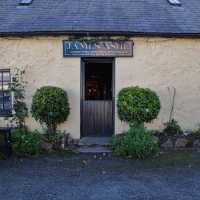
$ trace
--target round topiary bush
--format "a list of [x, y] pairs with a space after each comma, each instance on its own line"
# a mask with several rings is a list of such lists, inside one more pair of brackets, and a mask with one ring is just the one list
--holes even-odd
[[31, 112], [33, 117], [38, 121], [41, 123], [47, 124], [46, 125], [48, 129], [48, 133], [55, 133], [56, 131], [57, 125], [67, 120], [70, 111], [67, 93], [62, 89], [57, 87], [49, 86], [45, 86], [37, 90], [33, 97], [32, 102]]
[[149, 89], [141, 88], [137, 86], [135, 87], [128, 87], [123, 89], [119, 92], [117, 104], [118, 109], [118, 113], [120, 120], [127, 122], [131, 125], [132, 123], [136, 123], [140, 124], [146, 122], [150, 122], [157, 117], [161, 107], [159, 98], [155, 92]]

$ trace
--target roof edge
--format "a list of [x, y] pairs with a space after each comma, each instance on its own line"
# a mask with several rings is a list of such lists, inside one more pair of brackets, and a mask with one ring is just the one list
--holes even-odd
[[200, 32], [198, 33], [180, 33], [160, 32], [139, 32], [111, 31], [107, 32], [103, 31], [61, 31], [34, 31], [32, 32], [0, 32], [0, 37], [23, 37], [42, 36], [61, 36], [68, 35], [73, 36], [71, 35], [78, 36], [100, 36], [104, 35], [111, 36], [118, 36], [137, 37], [139, 36], [144, 37], [165, 37], [170, 38], [174, 37], [179, 38], [200, 38]]

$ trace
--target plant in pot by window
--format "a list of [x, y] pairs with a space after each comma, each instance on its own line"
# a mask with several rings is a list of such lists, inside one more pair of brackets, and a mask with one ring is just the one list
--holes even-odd
[[150, 122], [158, 116], [159, 112], [161, 107], [159, 98], [155, 92], [149, 89], [141, 88], [137, 86], [135, 87], [128, 87], [121, 90], [118, 95], [117, 105], [118, 111], [118, 115], [120, 120], [129, 123], [129, 129], [127, 133], [120, 137], [116, 136], [114, 137], [112, 142], [113, 146], [114, 152], [121, 155], [128, 156], [136, 158], [143, 159], [149, 156], [153, 155], [158, 152], [158, 145], [155, 141], [150, 131], [145, 128], [144, 125], [145, 122]]
[[59, 148], [61, 139], [63, 135], [60, 131], [57, 130], [57, 126], [67, 120], [67, 119], [69, 115], [70, 111], [67, 93], [62, 89], [57, 87], [49, 86], [44, 86], [37, 90], [34, 95], [32, 101], [31, 112], [33, 117], [42, 124], [46, 124], [47, 130], [46, 139], [51, 143], [52, 143], [54, 148], [57, 149]]

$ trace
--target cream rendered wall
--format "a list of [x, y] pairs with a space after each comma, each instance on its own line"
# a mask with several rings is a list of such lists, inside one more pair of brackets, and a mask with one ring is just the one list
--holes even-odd
[[[26, 96], [28, 107], [30, 108], [33, 95], [37, 88], [47, 85], [57, 86], [62, 88], [68, 92], [71, 110], [70, 115], [66, 123], [63, 123], [60, 127], [61, 129], [71, 133], [74, 138], [80, 138], [80, 58], [63, 58], [62, 40], [68, 37], [35, 37], [31, 38], [0, 38], [0, 68], [12, 68], [16, 67], [26, 69], [26, 79], [28, 83], [26, 90]], [[42, 127], [33, 119], [30, 116], [27, 120], [27, 125], [32, 129], [38, 129]]]
[[[158, 118], [153, 123], [149, 125], [151, 128], [162, 129], [163, 123], [168, 120], [171, 106], [172, 92], [172, 87], [176, 87], [175, 109], [174, 118], [180, 122], [180, 124], [185, 130], [190, 129], [196, 129], [200, 121], [200, 39], [191, 39], [143, 38], [133, 38], [134, 44], [134, 58], [116, 58], [116, 95], [122, 87], [139, 85], [137, 86], [147, 87], [156, 91], [160, 97], [162, 108]], [[126, 124], [119, 121], [116, 112], [116, 129], [116, 133], [120, 133], [127, 128]], [[170, 88], [171, 92], [168, 91], [168, 87]]]
[[[162, 108], [158, 119], [149, 126], [161, 130], [163, 122], [167, 122], [169, 115], [171, 102], [168, 88], [176, 87], [177, 93], [175, 103], [175, 111], [174, 116], [180, 123], [184, 129], [195, 129], [200, 121], [200, 39], [189, 39], [149, 38], [135, 37], [133, 40], [135, 44], [134, 49], [134, 58], [116, 58], [116, 96], [121, 88], [132, 85], [138, 85], [144, 87], [148, 87], [156, 91], [161, 98]], [[32, 97], [37, 88], [46, 85], [58, 86], [64, 89], [68, 92], [71, 109], [71, 113], [67, 122], [62, 124], [60, 128], [70, 133], [75, 138], [80, 138], [80, 58], [63, 58], [62, 40], [69, 37], [42, 37], [14, 38], [11, 37], [7, 38], [0, 38], [0, 68], [10, 68], [19, 67], [26, 70], [26, 79], [28, 83], [26, 90], [26, 95], [27, 103], [30, 109]], [[117, 110], [116, 108], [115, 119], [115, 132], [119, 133], [127, 129], [127, 125], [119, 121], [117, 115]], [[30, 117], [27, 120], [27, 124], [32, 129], [42, 127]], [[1, 121], [1, 126], [7, 123]]]

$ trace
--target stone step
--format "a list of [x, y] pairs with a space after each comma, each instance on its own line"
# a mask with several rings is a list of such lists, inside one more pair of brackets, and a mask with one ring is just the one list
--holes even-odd
[[78, 145], [81, 147], [82, 146], [89, 146], [87, 147], [94, 146], [99, 146], [103, 147], [110, 146], [111, 137], [85, 137], [81, 138]]
[[83, 153], [111, 153], [112, 151], [112, 149], [108, 147], [102, 146], [91, 146], [93, 147], [86, 146], [82, 146], [78, 148], [78, 152]]

